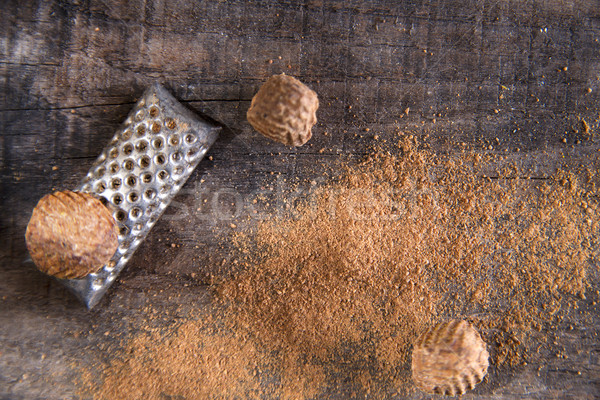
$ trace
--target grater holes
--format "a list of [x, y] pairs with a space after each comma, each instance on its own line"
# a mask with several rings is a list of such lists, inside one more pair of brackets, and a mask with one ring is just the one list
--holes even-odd
[[156, 149], [161, 149], [163, 146], [163, 139], [159, 137], [160, 138], [156, 138], [153, 142], [153, 147]]
[[167, 171], [165, 170], [160, 170], [157, 175], [160, 180], [164, 180], [168, 178], [169, 175]]
[[108, 262], [104, 268], [104, 271], [110, 273], [113, 271], [116, 265], [116, 262], [113, 260], [112, 260]]
[[107, 199], [104, 197], [99, 197], [100, 202], [105, 206], [108, 206], [108, 202], [109, 203]]
[[120, 169], [119, 164], [115, 162], [114, 162], [110, 164], [109, 169], [111, 174], [113, 174], [117, 173]]
[[144, 156], [139, 159], [139, 164], [141, 168], [145, 168], [149, 167], [149, 166], [151, 162], [150, 158], [148, 156]]
[[182, 158], [182, 156], [180, 152], [175, 152], [171, 154], [171, 160], [176, 163], [180, 162]]
[[151, 129], [152, 133], [156, 134], [160, 132], [161, 131], [161, 127], [160, 123], [155, 121], [151, 126]]
[[99, 194], [103, 193], [106, 189], [106, 183], [103, 181], [101, 181], [96, 185], [95, 192]]
[[196, 147], [192, 147], [194, 148], [189, 149], [187, 153], [187, 159], [190, 160], [194, 158], [198, 155], [199, 149]]
[[137, 192], [131, 192], [128, 196], [129, 202], [134, 203], [135, 203], [139, 200], [139, 196]]
[[135, 162], [131, 159], [128, 159], [123, 162], [123, 168], [128, 171], [132, 171], [133, 170], [135, 166]]
[[179, 136], [175, 134], [175, 135], [170, 136], [169, 140], [169, 144], [172, 146], [178, 146], [180, 142], [180, 140]]
[[92, 286], [94, 290], [98, 290], [102, 287], [104, 283], [104, 279], [103, 279], [100, 277], [96, 277], [92, 282]]
[[[188, 162], [188, 151], [194, 147], [199, 147], [204, 139], [204, 134], [202, 130], [195, 135], [195, 122], [192, 116], [182, 112], [181, 119], [174, 114], [179, 105], [173, 102], [172, 97], [166, 97], [163, 105], [164, 92], [150, 89], [137, 104], [116, 133], [115, 137], [100, 154], [89, 173], [81, 183], [78, 188], [89, 187], [92, 194], [105, 198], [112, 219], [117, 211], [122, 210], [125, 214], [124, 220], [117, 223], [119, 246], [113, 258], [114, 262], [110, 269], [107, 262], [98, 274], [91, 274], [85, 280], [85, 285], [70, 285], [80, 297], [93, 300], [86, 303], [91, 306], [104, 292], [131, 258], [133, 252], [159, 218], [174, 194], [181, 186], [203, 153], [194, 154], [194, 158]], [[130, 175], [135, 175], [136, 183], [134, 187], [130, 187], [127, 180]], [[172, 159], [174, 151], [180, 153], [181, 161], [175, 164]], [[114, 178], [120, 178], [120, 186], [116, 190], [111, 187]], [[164, 155], [164, 164], [158, 165], [155, 161], [158, 154]], [[95, 191], [101, 187], [102, 181], [106, 188], [101, 194]], [[121, 203], [117, 206], [112, 202], [113, 196], [118, 193], [116, 200]], [[174, 134], [179, 137], [173, 143], [169, 141]], [[170, 191], [166, 194], [161, 194], [162, 186]], [[114, 159], [110, 157], [110, 152], [114, 147], [118, 152], [113, 152]], [[115, 162], [114, 172], [110, 171], [109, 166]], [[134, 195], [129, 197], [134, 190], [137, 194], [137, 202]], [[162, 181], [157, 174], [163, 170]], [[101, 165], [105, 170], [96, 171]], [[183, 167], [183, 173], [179, 175], [181, 170], [176, 167]], [[159, 139], [156, 143], [159, 148], [155, 148], [155, 139]], [[132, 170], [131, 165], [130, 160], [134, 162]], [[149, 214], [147, 208], [151, 205]]]
[[145, 111], [144, 109], [140, 109], [136, 114], [134, 118], [138, 122], [143, 120], [145, 116]]
[[168, 129], [173, 130], [177, 127], [177, 124], [175, 120], [171, 118], [167, 118], [165, 121], [165, 124]]
[[166, 195], [171, 191], [172, 187], [171, 185], [167, 184], [165, 185], [163, 185], [160, 189], [160, 194], [162, 195]]
[[120, 209], [115, 213], [114, 218], [119, 222], [123, 222], [126, 218], [127, 215], [126, 214], [122, 209]]
[[155, 158], [155, 162], [157, 165], [161, 165], [165, 164], [166, 160], [166, 158], [164, 154], [158, 154]]
[[[138, 207], [134, 207], [130, 212], [130, 218], [136, 220], [134, 219], [138, 219], [142, 214], [142, 210]], [[136, 226], [133, 228], [137, 228], [137, 224]], [[136, 230], [141, 230], [139, 229], [138, 229]]]
[[98, 167], [95, 172], [96, 174], [96, 176], [101, 177], [106, 173], [106, 169], [105, 168], [101, 166], [102, 167]]
[[173, 173], [175, 175], [180, 175], [182, 174], [184, 170], [182, 166], [176, 166], [178, 167], [174, 168]]
[[151, 200], [155, 198], [156, 194], [155, 190], [153, 189], [147, 189], [144, 193], [144, 198], [147, 200]]
[[137, 178], [133, 175], [131, 175], [127, 177], [126, 184], [131, 187], [134, 187], [137, 183]]
[[146, 214], [150, 215], [155, 211], [157, 207], [156, 203], [150, 203], [146, 208]]
[[117, 190], [121, 187], [122, 183], [121, 179], [119, 178], [114, 178], [111, 182], [111, 187], [116, 190]]
[[191, 144], [195, 142], [197, 138], [196, 137], [196, 136], [192, 134], [187, 134], [185, 138], [186, 143]]
[[130, 239], [126, 239], [122, 241], [119, 247], [123, 253], [126, 253], [129, 248], [131, 245], [132, 240]]
[[113, 159], [117, 158], [119, 154], [119, 152], [117, 148], [112, 148], [109, 152], [109, 157]]
[[128, 143], [124, 145], [122, 149], [123, 154], [128, 155], [130, 155], [133, 151], [133, 145], [130, 143]]
[[123, 198], [121, 194], [119, 193], [117, 193], [113, 195], [112, 200], [111, 200], [113, 204], [118, 206], [123, 203]]
[[148, 142], [145, 140], [140, 140], [136, 145], [136, 149], [137, 151], [142, 153], [147, 151], [148, 147]]
[[149, 111], [149, 115], [154, 118], [158, 116], [159, 112], [158, 108], [156, 106], [152, 106]]

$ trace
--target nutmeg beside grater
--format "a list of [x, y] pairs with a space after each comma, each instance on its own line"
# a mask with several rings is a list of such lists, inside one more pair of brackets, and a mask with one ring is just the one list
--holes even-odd
[[317, 94], [307, 86], [295, 78], [287, 75], [283, 74], [271, 76], [261, 87], [252, 100], [251, 105], [247, 113], [247, 119], [254, 128], [263, 135], [287, 145], [294, 146], [303, 146], [312, 136], [312, 128], [317, 121], [316, 114], [319, 104]]
[[443, 394], [452, 396], [464, 394], [468, 390], [473, 389], [486, 375], [489, 363], [489, 355], [485, 343], [474, 327], [466, 321], [452, 320], [438, 324], [419, 336], [414, 346], [412, 357], [412, 371], [413, 379], [417, 387], [428, 393]]
[[90, 194], [70, 191], [62, 191], [44, 196], [38, 203], [34, 209], [26, 231], [26, 243], [33, 261], [41, 271], [61, 279], [81, 278], [99, 270], [108, 262], [115, 252], [118, 246], [118, 226], [110, 211], [101, 201]]

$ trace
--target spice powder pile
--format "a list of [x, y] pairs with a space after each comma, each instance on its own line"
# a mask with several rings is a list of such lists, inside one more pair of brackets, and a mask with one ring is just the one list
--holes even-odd
[[541, 331], [570, 314], [591, 284], [588, 273], [596, 268], [599, 215], [596, 171], [558, 172], [546, 179], [520, 179], [527, 174], [515, 166], [504, 167], [493, 180], [482, 175], [495, 161], [470, 152], [441, 156], [419, 147], [413, 138], [401, 139], [395, 151], [378, 151], [358, 164], [347, 166], [340, 178], [316, 189], [288, 215], [259, 223], [255, 233], [237, 235], [229, 246], [242, 270], [214, 285], [215, 319], [188, 319], [157, 337], [139, 334], [119, 357], [105, 366], [101, 385], [88, 387], [96, 398], [187, 398], [312, 398], [322, 393], [364, 394], [377, 398], [414, 391], [410, 378], [410, 348], [418, 334], [434, 323], [452, 317], [470, 319], [490, 345], [492, 364], [501, 367], [525, 363], [528, 358], [528, 333]]

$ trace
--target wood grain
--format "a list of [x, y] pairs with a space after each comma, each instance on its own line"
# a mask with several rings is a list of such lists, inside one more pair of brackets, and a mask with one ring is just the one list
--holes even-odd
[[[391, 139], [401, 130], [429, 136], [428, 141], [436, 152], [453, 152], [460, 141], [480, 151], [501, 153], [528, 169], [531, 177], [545, 179], [557, 165], [590, 165], [598, 159], [598, 144], [585, 138], [580, 128], [581, 118], [598, 128], [600, 97], [600, 8], [595, 1], [532, 0], [442, 1], [244, 1], [84, 0], [4, 1], [0, 29], [0, 280], [2, 296], [0, 312], [0, 399], [76, 398], [72, 360], [92, 362], [89, 348], [104, 349], [118, 336], [128, 334], [144, 319], [143, 308], [149, 303], [175, 318], [211, 299], [204, 284], [230, 271], [219, 242], [231, 230], [225, 207], [218, 201], [203, 209], [199, 197], [227, 201], [227, 195], [244, 204], [256, 193], [275, 194], [278, 186], [299, 178], [321, 180], [344, 157], [359, 157], [369, 149], [374, 135]], [[23, 263], [26, 255], [24, 233], [31, 211], [38, 199], [52, 190], [74, 188], [147, 86], [157, 80], [189, 107], [222, 123], [227, 130], [210, 151], [213, 160], [204, 160], [98, 308], [89, 313], [60, 285]], [[600, 398], [600, 316], [590, 320], [567, 321], [556, 329], [557, 345], [569, 358], [557, 358], [549, 353], [535, 354], [529, 365], [511, 369], [490, 368], [489, 384], [482, 385], [474, 398]], [[321, 106], [310, 143], [293, 150], [255, 134], [244, 117], [253, 94], [269, 76], [283, 72], [296, 76], [319, 94]], [[593, 291], [578, 307], [600, 315], [598, 293]], [[241, 206], [236, 220], [243, 221], [249, 209]], [[331, 398], [343, 398], [344, 388], [331, 391]]]

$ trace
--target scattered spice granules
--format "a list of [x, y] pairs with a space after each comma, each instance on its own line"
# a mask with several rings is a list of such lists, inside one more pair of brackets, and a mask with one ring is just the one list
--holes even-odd
[[256, 398], [260, 388], [258, 383], [254, 378], [258, 369], [256, 351], [251, 342], [239, 337], [237, 333], [219, 329], [211, 320], [188, 320], [177, 327], [174, 332], [145, 332], [133, 338], [126, 353], [120, 358], [116, 358], [105, 372], [101, 390], [96, 397], [103, 399], [162, 399], [177, 396], [188, 399], [199, 398]]
[[542, 330], [577, 306], [574, 297], [583, 298], [588, 285], [587, 272], [597, 260], [599, 213], [596, 171], [558, 172], [547, 179], [524, 179], [517, 166], [505, 167], [492, 179], [482, 176], [494, 161], [469, 152], [443, 156], [418, 147], [414, 138], [404, 138], [395, 151], [378, 151], [357, 165], [347, 166], [339, 179], [318, 188], [287, 215], [259, 223], [255, 233], [238, 234], [230, 248], [237, 253], [235, 259], [244, 269], [214, 285], [215, 298], [223, 311], [219, 318], [188, 320], [162, 334], [136, 336], [121, 355], [106, 366], [100, 386], [88, 385], [96, 398], [253, 398], [312, 398], [325, 391], [380, 398], [413, 390], [410, 380], [410, 347], [417, 335], [433, 323], [451, 317], [467, 318], [476, 325], [490, 346], [493, 364], [504, 366], [526, 362], [528, 355], [528, 332]]

